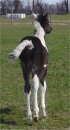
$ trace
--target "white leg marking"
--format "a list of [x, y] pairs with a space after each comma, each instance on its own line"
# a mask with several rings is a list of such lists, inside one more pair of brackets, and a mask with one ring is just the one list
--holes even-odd
[[30, 92], [28, 95], [26, 92], [26, 97], [27, 109], [27, 117], [31, 122], [32, 118], [32, 114], [30, 106]]
[[38, 103], [37, 94], [39, 86], [39, 80], [36, 74], [35, 74], [33, 78], [33, 86], [32, 91], [33, 89], [33, 100], [34, 112], [34, 117], [37, 117], [38, 119], [39, 113]]
[[44, 86], [41, 85], [40, 87], [41, 89], [41, 111], [44, 117], [45, 115], [46, 117], [45, 106], [45, 96], [47, 85], [46, 87], [46, 82], [44, 80]]

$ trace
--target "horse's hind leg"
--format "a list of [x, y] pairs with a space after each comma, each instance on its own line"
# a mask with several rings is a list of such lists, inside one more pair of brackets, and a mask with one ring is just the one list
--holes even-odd
[[45, 96], [47, 85], [46, 86], [46, 81], [44, 81], [44, 85], [41, 84], [40, 86], [41, 92], [41, 112], [42, 116], [46, 117], [44, 116], [46, 116], [45, 105]]
[[25, 81], [24, 90], [26, 97], [27, 111], [27, 120], [28, 118], [31, 122], [32, 118], [32, 114], [30, 106], [30, 100], [31, 90], [31, 86], [29, 82], [30, 70], [27, 65], [23, 67], [23, 64], [21, 64], [23, 73], [23, 76]]
[[39, 85], [39, 79], [37, 75], [35, 74], [33, 77], [33, 84], [32, 89], [33, 99], [33, 103], [34, 111], [33, 116], [35, 120], [38, 120], [39, 114], [38, 101], [37, 97]]

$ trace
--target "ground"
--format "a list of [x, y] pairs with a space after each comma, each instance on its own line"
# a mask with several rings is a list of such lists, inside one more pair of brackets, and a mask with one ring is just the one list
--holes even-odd
[[[11, 26], [10, 20], [5, 20], [2, 16], [0, 21], [1, 29], [1, 47], [0, 51], [1, 55], [1, 68], [0, 66], [1, 72], [1, 82], [0, 95], [1, 100], [0, 107], [0, 126], [1, 130], [5, 130], [3, 129], [10, 130], [20, 130], [25, 129], [30, 130], [28, 129], [35, 130], [39, 129], [50, 130], [70, 130], [70, 103], [69, 105], [70, 97], [69, 78], [70, 63], [69, 62], [69, 48], [70, 36], [69, 38], [70, 30], [70, 26], [69, 21], [70, 15], [63, 15], [61, 18], [61, 15], [53, 15], [52, 17], [52, 21], [55, 21], [55, 24], [52, 23], [52, 26], [53, 30], [51, 34], [46, 36], [46, 42], [49, 52], [49, 59], [48, 74], [46, 78], [47, 83], [46, 100], [46, 106], [47, 116], [45, 119], [41, 119], [36, 123], [28, 124], [26, 120], [26, 107], [25, 96], [23, 91], [24, 81], [22, 77], [22, 73], [19, 59], [15, 62], [14, 63], [10, 63], [7, 58], [9, 53], [13, 50], [20, 41], [22, 37], [26, 36], [27, 35], [31, 35], [33, 32], [33, 30], [31, 22], [30, 17], [28, 17], [24, 20], [14, 21], [14, 22]], [[56, 24], [56, 20], [61, 22], [61, 24]], [[39, 105], [40, 103], [40, 95], [39, 97]], [[68, 24], [64, 24], [64, 20], [66, 23]]]

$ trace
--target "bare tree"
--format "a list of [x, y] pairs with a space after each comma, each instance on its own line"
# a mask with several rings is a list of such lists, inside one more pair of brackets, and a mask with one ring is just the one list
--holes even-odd
[[4, 15], [8, 13], [11, 13], [11, 8], [13, 5], [13, 0], [5, 0], [1, 1], [1, 14], [5, 14]]
[[5, 1], [1, 1], [1, 14], [4, 15], [5, 15]]
[[65, 14], [66, 12], [65, 5], [65, 1], [60, 2], [62, 3], [57, 3], [56, 8], [56, 13], [59, 14]]
[[32, 7], [32, 12], [34, 12], [34, 0], [33, 0]]
[[20, 4], [19, 0], [14, 0], [14, 12], [17, 13], [18, 13], [18, 12], [19, 2]]
[[65, 0], [65, 1], [66, 13], [67, 15], [69, 12], [68, 1], [69, 0]]
[[19, 0], [14, 0], [14, 11], [15, 13], [19, 13], [23, 12], [23, 6], [21, 1]]
[[33, 5], [32, 3], [33, 7], [32, 11], [36, 13], [43, 13], [44, 10], [42, 0], [35, 0], [37, 1], [33, 0]]

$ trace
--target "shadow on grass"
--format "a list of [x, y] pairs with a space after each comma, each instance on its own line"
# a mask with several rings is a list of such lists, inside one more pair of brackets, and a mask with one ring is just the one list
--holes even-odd
[[17, 125], [17, 122], [11, 117], [12, 109], [10, 108], [0, 108], [0, 124], [15, 125]]
[[15, 127], [19, 126], [23, 126], [22, 125], [26, 127], [27, 126], [31, 126], [34, 124], [27, 122], [26, 117], [26, 110], [23, 110], [19, 108], [15, 107], [8, 107], [10, 108], [4, 107], [4, 108], [0, 108], [0, 124], [2, 125], [6, 125], [10, 126], [10, 125]]

